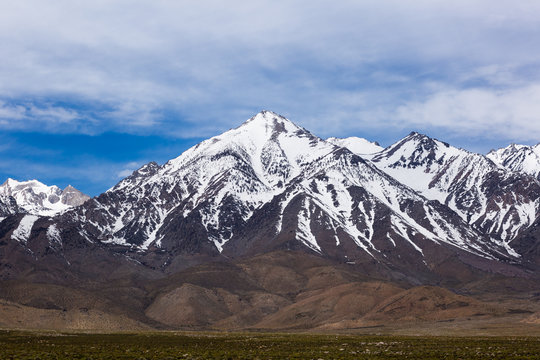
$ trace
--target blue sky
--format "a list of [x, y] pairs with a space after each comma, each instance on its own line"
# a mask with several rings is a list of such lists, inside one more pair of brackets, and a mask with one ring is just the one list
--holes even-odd
[[101, 193], [137, 167], [149, 161], [165, 162], [199, 141], [234, 127], [264, 108], [278, 112], [320, 136], [360, 136], [388, 145], [414, 130], [471, 150], [484, 153], [512, 142], [534, 144], [540, 142], [540, 1], [339, 1], [202, 1], [33, 1], [3, 2], [0, 6], [0, 36], [2, 60], [0, 67], [0, 179], [11, 177], [21, 180], [36, 178], [48, 184], [72, 185], [93, 196]]

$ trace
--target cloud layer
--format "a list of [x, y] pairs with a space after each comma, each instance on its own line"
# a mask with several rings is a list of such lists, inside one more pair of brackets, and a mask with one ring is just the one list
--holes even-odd
[[461, 134], [482, 134], [486, 137], [507, 137], [536, 142], [540, 141], [540, 85], [534, 85], [513, 89], [498, 90], [488, 89], [473, 89], [442, 91], [434, 94], [421, 102], [412, 102], [397, 108], [396, 119], [417, 127], [431, 126], [448, 129]]
[[280, 112], [322, 136], [361, 134], [394, 137], [405, 129], [425, 131], [444, 128], [451, 134], [474, 132], [478, 137], [493, 138], [503, 135], [524, 141], [540, 139], [538, 101], [540, 50], [535, 42], [540, 36], [540, 4], [536, 1], [363, 1], [341, 1], [337, 4], [326, 1], [232, 1], [178, 2], [100, 1], [84, 2], [36, 0], [3, 4], [0, 14], [0, 34], [3, 56], [0, 72], [0, 128], [93, 134], [106, 131], [186, 137], [206, 137], [233, 126], [264, 107]]

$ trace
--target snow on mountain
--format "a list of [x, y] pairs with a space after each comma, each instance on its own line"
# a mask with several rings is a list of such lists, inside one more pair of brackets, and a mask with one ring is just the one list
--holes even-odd
[[18, 225], [16, 229], [12, 232], [11, 238], [20, 242], [26, 243], [30, 236], [32, 228], [34, 224], [40, 216], [26, 214], [28, 215], [23, 216]]
[[[494, 253], [506, 253], [504, 249], [490, 243], [488, 239], [472, 229], [452, 211], [436, 203], [428, 201], [409, 188], [402, 185], [361, 158], [346, 149], [337, 149], [324, 157], [308, 165], [302, 174], [293, 181], [287, 189], [273, 200], [273, 206], [268, 205], [255, 215], [274, 225], [272, 232], [266, 227], [261, 231], [260, 219], [254, 220], [259, 226], [246, 226], [249, 230], [241, 237], [232, 239], [233, 250], [227, 253], [231, 255], [246, 243], [253, 247], [257, 246], [266, 247], [273, 242], [289, 238], [293, 232], [296, 239], [315, 252], [324, 253], [340, 252], [349, 259], [361, 251], [378, 260], [385, 258], [391, 254], [411, 257], [411, 251], [418, 259], [424, 259], [423, 248], [445, 244], [482, 256], [492, 257]], [[260, 245], [254, 244], [258, 237]]]
[[[145, 165], [102, 195], [63, 215], [54, 229], [54, 234], [62, 234], [64, 228], [75, 227], [75, 232], [88, 241], [134, 246], [140, 250], [158, 248], [174, 252], [193, 253], [243, 251], [255, 246], [251, 239], [264, 236], [265, 246], [279, 246], [281, 239], [297, 242], [318, 253], [348, 253], [343, 249], [350, 249], [381, 258], [381, 249], [401, 242], [419, 256], [423, 256], [422, 247], [426, 244], [446, 244], [484, 256], [505, 252], [497, 244], [490, 251], [483, 237], [449, 209], [431, 203], [348, 150], [321, 139], [274, 112], [263, 111], [238, 127], [198, 144], [162, 166], [152, 163]], [[321, 236], [330, 238], [331, 242], [320, 240]]]
[[367, 140], [363, 138], [355, 137], [341, 138], [331, 137], [325, 140], [331, 143], [340, 147], [344, 147], [348, 149], [352, 152], [359, 155], [363, 155], [376, 153], [385, 149], [376, 142], [372, 142]]
[[509, 170], [528, 174], [540, 179], [540, 144], [532, 146], [512, 144], [507, 147], [496, 150], [493, 150], [487, 154], [487, 157], [500, 166]]
[[24, 181], [20, 182], [12, 179], [7, 179], [0, 187], [0, 196], [7, 197], [12, 197], [16, 202], [17, 206], [30, 214], [44, 216], [52, 216], [68, 209], [74, 206], [78, 206], [90, 198], [76, 189], [69, 185], [63, 190], [55, 186], [48, 186], [36, 180]]
[[507, 242], [511, 240], [522, 230], [531, 225], [539, 214], [540, 206], [540, 183], [529, 176], [513, 173], [500, 168], [492, 161], [484, 156], [453, 147], [448, 144], [414, 132], [377, 154], [371, 159], [375, 165], [402, 183], [417, 191], [429, 199], [436, 200], [447, 205], [477, 229], [497, 239]]
[[[282, 117], [269, 111], [262, 111], [239, 127], [202, 142], [162, 166], [152, 163], [146, 165], [93, 201], [82, 216], [90, 219], [97, 211], [101, 220], [94, 222], [90, 232], [99, 234], [101, 240], [122, 244], [134, 243], [145, 248], [154, 242], [159, 245], [166, 235], [160, 229], [171, 222], [165, 219], [172, 217], [187, 219], [197, 218], [219, 251], [241, 225], [250, 217], [254, 210], [283, 190], [288, 181], [298, 175], [306, 164], [332, 151], [335, 147]], [[123, 199], [119, 202], [112, 200]]]
[[17, 204], [16, 200], [11, 196], [3, 194], [0, 194], [0, 221], [4, 219], [6, 217], [17, 213], [24, 212]]

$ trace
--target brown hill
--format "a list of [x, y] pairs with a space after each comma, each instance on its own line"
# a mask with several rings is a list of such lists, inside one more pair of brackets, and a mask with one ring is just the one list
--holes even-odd
[[50, 309], [31, 307], [3, 300], [0, 300], [0, 328], [19, 329], [43, 329], [66, 330], [82, 330], [107, 331], [150, 330], [151, 326], [121, 315], [113, 314], [99, 310], [83, 308], [66, 310]]
[[[287, 330], [348, 331], [365, 327], [388, 328], [402, 324], [438, 324], [448, 321], [481, 321], [494, 320], [516, 324], [525, 321], [531, 324], [536, 321], [532, 314], [539, 309], [533, 293], [527, 298], [523, 298], [524, 288], [534, 289], [535, 280], [520, 279], [515, 293], [509, 292], [507, 287], [502, 287], [503, 293], [494, 292], [493, 281], [481, 281], [489, 276], [479, 271], [471, 282], [464, 282], [456, 291], [470, 292], [471, 286], [476, 289], [475, 296], [464, 296], [438, 286], [413, 286], [405, 280], [377, 278], [362, 274], [355, 265], [342, 264], [314, 255], [291, 251], [280, 251], [246, 259], [231, 261], [219, 257], [216, 261], [192, 266], [170, 275], [156, 271], [154, 275], [147, 277], [136, 276], [124, 266], [122, 272], [113, 271], [99, 279], [75, 281], [71, 276], [63, 280], [55, 276], [41, 277], [39, 283], [33, 274], [26, 281], [23, 275], [16, 280], [0, 281], [0, 295], [3, 300], [0, 310], [0, 327], [104, 330], [165, 329], [266, 330], [270, 331]], [[483, 289], [489, 289], [491, 295], [487, 298]], [[497, 304], [498, 297], [505, 301]]]

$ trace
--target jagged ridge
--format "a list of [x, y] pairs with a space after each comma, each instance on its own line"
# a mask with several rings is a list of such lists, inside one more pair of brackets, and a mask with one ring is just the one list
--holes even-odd
[[539, 214], [540, 206], [540, 185], [537, 180], [525, 174], [510, 172], [499, 167], [485, 156], [453, 147], [448, 144], [414, 132], [406, 137], [373, 156], [371, 160], [378, 167], [393, 177], [430, 199], [437, 200], [451, 208], [476, 229], [506, 244], [531, 225]]
[[[432, 203], [347, 149], [323, 140], [275, 113], [263, 111], [236, 128], [203, 142], [163, 165], [149, 163], [105, 193], [58, 219], [58, 229], [73, 227], [87, 241], [132, 246], [142, 249], [164, 249], [168, 251], [195, 253], [200, 252], [213, 253], [226, 252], [231, 256], [252, 249], [270, 249], [294, 243], [321, 254], [345, 258], [357, 253], [380, 259], [385, 250], [401, 245], [423, 262], [423, 245], [444, 244], [485, 257], [508, 256], [508, 250], [501, 244], [492, 242], [445, 207]], [[246, 235], [259, 238], [249, 230], [262, 231], [257, 225], [265, 228], [264, 245], [246, 245], [241, 242], [250, 242]], [[266, 213], [265, 225], [252, 223]], [[322, 237], [333, 240], [320, 243]]]

